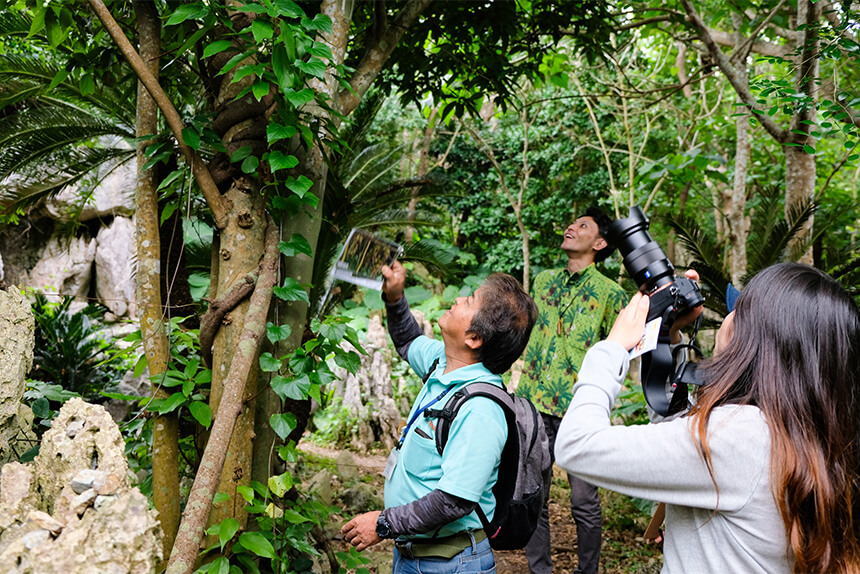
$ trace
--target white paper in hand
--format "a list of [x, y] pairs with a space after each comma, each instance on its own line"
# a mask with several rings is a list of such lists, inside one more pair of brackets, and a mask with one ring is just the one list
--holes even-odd
[[658, 343], [659, 332], [662, 321], [662, 317], [659, 317], [646, 324], [642, 338], [638, 344], [630, 351], [629, 356], [631, 360], [643, 354], [655, 349]]

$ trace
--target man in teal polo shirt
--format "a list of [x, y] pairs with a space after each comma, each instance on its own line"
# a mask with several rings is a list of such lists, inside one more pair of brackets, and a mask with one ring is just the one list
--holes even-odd
[[475, 397], [464, 403], [452, 424], [442, 456], [437, 453], [435, 442], [436, 419], [423, 415], [430, 409], [441, 409], [457, 390], [478, 381], [502, 384], [501, 376], [524, 350], [538, 313], [536, 306], [517, 280], [506, 274], [494, 274], [470, 297], [461, 297], [438, 321], [443, 341], [424, 337], [404, 298], [405, 269], [397, 262], [383, 269], [388, 328], [397, 351], [426, 382], [412, 408], [398, 446], [392, 452], [386, 467], [385, 511], [360, 514], [341, 528], [346, 540], [361, 550], [388, 538], [395, 538], [393, 574], [495, 572], [494, 560], [487, 536], [475, 511], [478, 505], [490, 519], [496, 506], [493, 493], [508, 427], [501, 407], [486, 397]]
[[[593, 345], [607, 336], [620, 310], [626, 305], [627, 295], [618, 284], [601, 274], [594, 265], [609, 256], [613, 250], [604, 238], [612, 221], [598, 208], [592, 207], [565, 229], [561, 247], [568, 259], [566, 268], [543, 271], [534, 279], [531, 291], [539, 310], [537, 324], [525, 353], [525, 365], [516, 394], [529, 399], [541, 413], [552, 453], [559, 424], [572, 399], [572, 389], [586, 351]], [[601, 507], [597, 487], [569, 474], [571, 493], [571, 512], [577, 527], [578, 564], [574, 574], [597, 574], [602, 537]], [[548, 510], [544, 509], [537, 528], [525, 550], [531, 574], [551, 574], [552, 566]]]

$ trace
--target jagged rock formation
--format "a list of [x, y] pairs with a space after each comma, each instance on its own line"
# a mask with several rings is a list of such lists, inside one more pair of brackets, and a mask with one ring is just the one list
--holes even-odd
[[[134, 292], [134, 195], [136, 183], [135, 163], [103, 165], [95, 178], [69, 187], [30, 210], [21, 225], [0, 231], [0, 279], [21, 288], [30, 287], [49, 294], [70, 295], [76, 297], [75, 311], [84, 306], [88, 297], [96, 297], [117, 317], [135, 317], [136, 311]], [[73, 237], [69, 237], [66, 223], [73, 219], [82, 223]]]
[[124, 453], [124, 442], [117, 426], [103, 407], [72, 398], [66, 403], [43, 438], [40, 452], [32, 464], [10, 463], [0, 468], [0, 571], [10, 574], [40, 574], [153, 573], [162, 556], [161, 533], [155, 512], [140, 491], [129, 486], [129, 471]]
[[[360, 452], [368, 450], [377, 440], [387, 449], [393, 448], [399, 438], [398, 431], [402, 417], [394, 398], [391, 378], [393, 357], [388, 345], [387, 333], [379, 316], [372, 316], [368, 323], [367, 336], [363, 346], [368, 355], [361, 355], [361, 365], [355, 376], [344, 369], [335, 369], [338, 380], [335, 384], [334, 396], [342, 399], [342, 407], [348, 410], [357, 421], [356, 430], [350, 437], [350, 447]], [[432, 336], [432, 327], [421, 312], [412, 311], [427, 336]], [[343, 347], [354, 350], [350, 344], [344, 343]]]
[[0, 464], [11, 460], [15, 460], [24, 452], [30, 449], [29, 441], [36, 439], [31, 429], [33, 416], [29, 408], [21, 402], [25, 387], [25, 376], [32, 366], [35, 323], [29, 302], [25, 298], [15, 287], [10, 287], [7, 292], [0, 290], [0, 370]]

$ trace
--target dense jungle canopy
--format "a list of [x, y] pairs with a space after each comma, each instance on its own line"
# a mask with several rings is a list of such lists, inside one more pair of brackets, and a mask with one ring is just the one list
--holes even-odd
[[[651, 231], [675, 265], [699, 270], [713, 321], [726, 313], [720, 294], [776, 260], [801, 260], [822, 268], [860, 295], [860, 253], [857, 249], [860, 115], [860, 5], [849, 0], [734, 1], [446, 0], [0, 1], [0, 205], [5, 233], [20, 233], [51, 198], [73, 188], [82, 210], [106, 169], [129, 164], [137, 175], [134, 205], [135, 294], [142, 360], [153, 383], [141, 449], [147, 487], [162, 522], [167, 572], [193, 572], [206, 530], [217, 552], [207, 554], [211, 572], [237, 565], [282, 572], [319, 537], [319, 510], [285, 469], [311, 419], [311, 403], [324, 404], [342, 370], [359, 369], [367, 318], [380, 312], [379, 296], [346, 284], [327, 284], [333, 258], [353, 226], [373, 231], [404, 245], [414, 300], [429, 316], [492, 271], [509, 272], [528, 284], [538, 271], [560, 264], [559, 234], [575, 215], [596, 204], [617, 218], [638, 203], [651, 218]], [[91, 231], [73, 212], [54, 232], [71, 239]], [[633, 290], [616, 254], [603, 269]], [[231, 543], [251, 520], [262, 534]]]

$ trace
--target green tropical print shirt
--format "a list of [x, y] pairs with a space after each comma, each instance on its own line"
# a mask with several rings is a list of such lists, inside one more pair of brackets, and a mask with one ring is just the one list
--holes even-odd
[[544, 271], [535, 278], [530, 291], [539, 311], [536, 324], [525, 352], [525, 365], [516, 394], [530, 400], [539, 411], [556, 416], [562, 416], [571, 402], [573, 386], [586, 351], [594, 344], [607, 336], [619, 312], [627, 303], [627, 294], [618, 284], [603, 275], [591, 264], [579, 273], [571, 274], [566, 268]]

